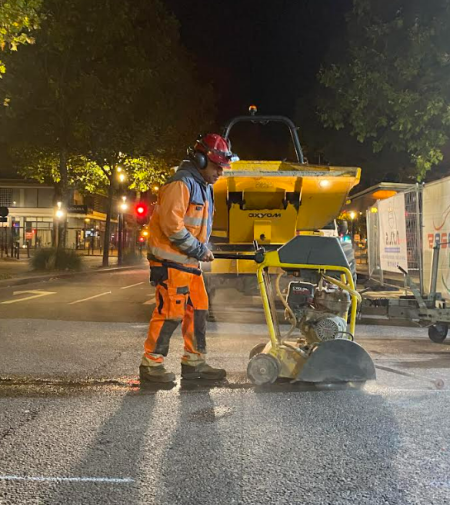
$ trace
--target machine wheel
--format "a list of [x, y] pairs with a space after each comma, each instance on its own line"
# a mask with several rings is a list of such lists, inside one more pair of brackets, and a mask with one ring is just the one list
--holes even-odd
[[274, 383], [278, 377], [280, 370], [280, 365], [278, 360], [274, 356], [267, 354], [256, 354], [249, 362], [247, 369], [247, 374], [250, 381], [257, 386]]
[[260, 343], [253, 347], [249, 354], [249, 359], [252, 359], [255, 355], [259, 354], [263, 351], [266, 346], [266, 343]]
[[445, 339], [447, 337], [448, 329], [448, 325], [445, 323], [436, 323], [435, 325], [431, 325], [428, 329], [428, 335], [430, 339], [431, 340], [436, 343], [442, 343]]

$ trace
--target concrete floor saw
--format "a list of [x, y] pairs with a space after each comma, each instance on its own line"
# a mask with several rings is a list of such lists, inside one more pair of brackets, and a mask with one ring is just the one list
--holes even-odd
[[[361, 298], [355, 287], [348, 263], [338, 238], [309, 235], [295, 237], [277, 250], [267, 252], [255, 242], [253, 254], [214, 252], [216, 258], [256, 261], [258, 267], [256, 273], [269, 334], [269, 342], [257, 345], [251, 352], [247, 372], [250, 381], [257, 386], [274, 383], [279, 377], [309, 383], [332, 383], [363, 382], [376, 379], [375, 365], [369, 355], [354, 339], [357, 308]], [[276, 296], [285, 307], [285, 317], [291, 326], [287, 334], [282, 334], [275, 304]], [[275, 294], [273, 285], [275, 280]]]

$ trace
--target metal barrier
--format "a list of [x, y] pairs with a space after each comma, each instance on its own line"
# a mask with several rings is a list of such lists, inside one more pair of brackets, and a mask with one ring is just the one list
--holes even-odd
[[382, 284], [384, 283], [383, 274], [383, 270], [381, 269], [379, 239], [379, 222], [378, 205], [376, 204], [366, 211], [367, 241], [368, 272], [369, 278], [377, 280]]
[[[409, 191], [404, 192], [405, 204], [405, 215], [407, 259], [408, 272], [412, 278], [416, 278], [420, 285], [421, 292], [423, 293], [423, 284], [422, 229], [422, 186], [417, 184], [415, 188]], [[380, 212], [382, 212], [377, 202], [374, 206], [366, 211], [367, 236], [368, 240], [368, 270], [369, 278], [376, 280], [383, 285], [390, 273], [384, 271], [381, 267], [380, 246], [380, 242], [383, 238], [380, 235]], [[395, 277], [395, 274], [390, 276]]]

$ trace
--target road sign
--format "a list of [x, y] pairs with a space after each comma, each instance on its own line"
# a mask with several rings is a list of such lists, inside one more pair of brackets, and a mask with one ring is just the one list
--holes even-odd
[[4, 206], [0, 206], [0, 215], [1, 217], [5, 217], [9, 215], [9, 210], [8, 208]]

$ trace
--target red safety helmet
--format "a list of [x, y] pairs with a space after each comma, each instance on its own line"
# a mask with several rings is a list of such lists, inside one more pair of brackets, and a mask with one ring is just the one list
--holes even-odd
[[193, 147], [188, 150], [189, 155], [200, 169], [206, 168], [208, 159], [212, 162], [220, 166], [225, 169], [230, 169], [231, 167], [230, 162], [238, 159], [231, 151], [231, 142], [218, 134], [210, 133], [204, 136], [200, 136]]

